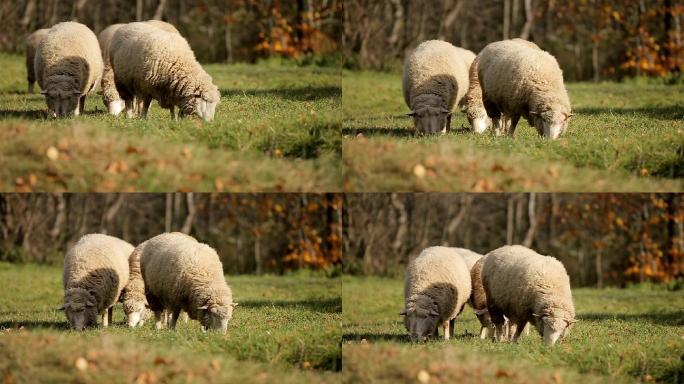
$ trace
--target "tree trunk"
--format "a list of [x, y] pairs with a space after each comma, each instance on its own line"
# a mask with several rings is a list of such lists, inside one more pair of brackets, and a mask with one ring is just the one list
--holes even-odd
[[154, 20], [162, 20], [165, 9], [166, 8], [167, 0], [159, 0], [158, 6], [155, 10], [153, 17]]
[[512, 0], [504, 0], [503, 5], [503, 24], [502, 22], [503, 28], [502, 27], [503, 36], [503, 40], [505, 40], [509, 39], [510, 33], [509, 35], [510, 29], [510, 20], [511, 6], [510, 1]]
[[165, 204], [165, 232], [169, 233], [172, 229], [173, 213], [173, 193], [168, 192], [170, 193], [166, 193]]
[[406, 211], [406, 207], [396, 193], [392, 193], [390, 196], [391, 204], [394, 209], [394, 213], [397, 219], [397, 227], [393, 242], [392, 243], [392, 248], [395, 255], [401, 254], [402, 247], [405, 245], [406, 241], [405, 237], [407, 233], [408, 220], [408, 216]]
[[533, 9], [532, 0], [524, 0], [525, 19], [525, 23], [523, 26], [520, 36], [521, 39], [529, 40], [530, 38], [534, 23], [534, 16]]
[[506, 239], [506, 245], [513, 245], [515, 228], [514, 227], [514, 213], [515, 207], [514, 205], [515, 195], [509, 194], [507, 200], [507, 216]]
[[66, 214], [65, 212], [66, 204], [64, 197], [62, 193], [56, 193], [54, 196], [56, 200], [56, 215], [54, 223], [52, 228], [50, 232], [50, 235], [54, 241], [58, 239], [62, 232], [62, 228], [65, 220]]
[[136, 3], [136, 21], [143, 21], [143, 20], [144, 0], [137, 0]]
[[186, 218], [182, 227], [181, 232], [186, 234], [190, 234], [192, 229], [193, 224], [196, 211], [194, 203], [193, 192], [186, 193], [187, 214]]
[[528, 200], [528, 213], [529, 227], [524, 240], [523, 245], [527, 247], [531, 247], [534, 241], [534, 237], [536, 230], [537, 225], [536, 212], [536, 193], [530, 192]]

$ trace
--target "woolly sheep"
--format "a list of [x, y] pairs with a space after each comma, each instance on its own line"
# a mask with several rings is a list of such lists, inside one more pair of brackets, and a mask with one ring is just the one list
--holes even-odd
[[100, 82], [103, 70], [103, 62], [97, 38], [89, 28], [82, 24], [74, 22], [63, 22], [57, 24], [50, 29], [37, 47], [34, 63], [36, 78], [45, 96], [49, 112], [54, 117], [62, 117], [73, 114], [77, 116], [84, 111], [86, 97]]
[[471, 293], [470, 273], [462, 257], [452, 249], [447, 247], [431, 247], [422, 251], [420, 255], [410, 262], [407, 268], [404, 293], [405, 301], [405, 306], [401, 313], [404, 318], [404, 323], [412, 341], [423, 341], [430, 337], [438, 337], [438, 325], [442, 325], [444, 329], [444, 339], [447, 340], [455, 334], [454, 322], [456, 317], [461, 312]]
[[181, 115], [190, 115], [195, 114], [207, 121], [213, 120], [216, 107], [220, 100], [220, 93], [210, 77], [196, 60], [192, 50], [185, 39], [180, 35], [163, 31], [158, 28], [143, 22], [126, 24], [115, 33], [110, 46], [109, 54], [117, 91], [125, 102], [128, 116], [133, 117], [133, 97], [141, 99], [140, 116], [145, 117], [152, 99], [156, 99], [161, 107], [170, 109], [173, 119], [177, 118], [175, 107], [179, 107]]
[[142, 275], [144, 280], [146, 297], [150, 307], [155, 314], [156, 328], [163, 328], [162, 316], [167, 309], [171, 314], [169, 326], [174, 329], [181, 310], [187, 312], [190, 318], [199, 320], [203, 329], [219, 330], [225, 334], [228, 322], [232, 317], [233, 308], [238, 304], [232, 302], [232, 293], [224, 278], [222, 265], [214, 249], [205, 244], [197, 242], [193, 237], [178, 232], [161, 234], [139, 245]]
[[34, 65], [35, 53], [37, 48], [39, 44], [46, 35], [49, 30], [49, 28], [37, 30], [28, 36], [26, 42], [26, 68], [27, 72], [28, 92], [32, 94], [34, 90], [34, 84], [36, 80]]
[[531, 126], [535, 127], [540, 135], [552, 139], [557, 139], [567, 127], [568, 120], [572, 116], [570, 102], [563, 81], [562, 72], [555, 58], [532, 43], [518, 41], [508, 40], [490, 43], [478, 54], [477, 65], [478, 77], [482, 92], [484, 106], [494, 125], [495, 133], [500, 136], [505, 129], [512, 137], [521, 116], [528, 120]]
[[71, 327], [78, 330], [97, 325], [97, 315], [101, 315], [103, 327], [107, 327], [112, 320], [113, 308], [129, 278], [129, 266], [128, 259], [134, 248], [131, 244], [117, 238], [102, 234], [90, 234], [84, 236], [72, 247], [66, 253], [63, 273], [64, 303], [60, 310], [64, 310]]
[[[118, 29], [126, 24], [120, 23], [111, 25], [101, 31], [98, 37], [99, 44], [101, 48], [104, 62], [104, 70], [101, 85], [103, 102], [107, 108], [108, 112], [112, 115], [116, 116], [123, 111], [125, 107], [125, 103], [120, 97], [114, 82], [114, 75], [109, 64], [109, 48], [112, 39], [115, 33]], [[166, 22], [158, 20], [149, 20], [144, 22], [165, 31], [179, 34], [179, 31], [172, 25]], [[138, 114], [138, 101], [134, 99], [134, 112]]]
[[575, 310], [571, 294], [569, 278], [563, 265], [555, 258], [541, 255], [530, 249], [519, 245], [501, 247], [486, 255], [482, 268], [482, 281], [486, 296], [488, 310], [496, 329], [496, 339], [501, 340], [503, 334], [504, 316], [508, 317], [509, 321], [517, 327], [512, 339], [516, 343], [527, 322], [533, 323], [546, 345], [553, 345], [558, 340], [566, 336], [575, 320]]
[[403, 74], [403, 94], [406, 103], [411, 110], [410, 116], [414, 118], [414, 127], [418, 132], [428, 134], [443, 133], [450, 129], [451, 117], [454, 108], [462, 99], [468, 89], [468, 71], [475, 57], [473, 52], [454, 46], [448, 42], [437, 40], [430, 40], [422, 43], [409, 55], [405, 62]]
[[129, 265], [129, 278], [128, 283], [121, 292], [120, 301], [122, 302], [124, 313], [126, 317], [126, 321], [129, 327], [142, 326], [150, 316], [149, 306], [145, 294], [145, 286], [141, 271], [140, 262], [141, 247], [136, 247], [134, 251], [131, 253], [128, 261]]

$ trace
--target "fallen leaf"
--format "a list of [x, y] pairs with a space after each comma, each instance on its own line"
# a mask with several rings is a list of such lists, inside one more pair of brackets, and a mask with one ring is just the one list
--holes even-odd
[[489, 192], [494, 191], [496, 190], [496, 186], [494, 182], [490, 179], [489, 178], [485, 178], [479, 180], [474, 184], [472, 188], [474, 192]]
[[219, 191], [219, 192], [224, 190], [224, 184], [222, 180], [217, 178], [216, 180], [215, 178], [214, 185], [216, 190]]
[[557, 384], [563, 384], [563, 380], [561, 376], [560, 372], [556, 371], [552, 376], [553, 381]]
[[413, 173], [416, 177], [420, 179], [424, 178], [427, 172], [425, 167], [421, 164], [418, 164], [413, 167]]
[[170, 360], [160, 356], [156, 356], [158, 357], [155, 357], [154, 362], [153, 360], [154, 365], [165, 365], [169, 364]]
[[28, 177], [28, 184], [33, 187], [34, 186], [38, 183], [37, 182], [38, 179], [36, 175], [32, 173]]
[[156, 382], [156, 377], [153, 372], [142, 372], [136, 377], [135, 382], [137, 384], [151, 384]]
[[495, 375], [497, 378], [508, 377], [513, 377], [516, 375], [513, 373], [503, 369], [498, 369], [495, 374]]
[[551, 166], [547, 171], [548, 175], [553, 178], [557, 178], [559, 175], [559, 173], [556, 167]]
[[188, 147], [184, 147], [182, 150], [182, 154], [184, 158], [189, 160], [190, 159], [192, 158], [192, 154], [190, 149]]
[[417, 378], [419, 382], [424, 384], [429, 382], [430, 380], [430, 374], [425, 370], [420, 370], [418, 373]]
[[49, 160], [54, 161], [58, 160], [59, 156], [59, 150], [53, 146], [50, 146], [46, 151], [46, 156], [47, 156]]
[[85, 358], [81, 357], [80, 357], [75, 360], [75, 366], [77, 370], [83, 372], [87, 370], [88, 366], [88, 362]]
[[125, 172], [128, 170], [128, 166], [126, 162], [122, 160], [118, 160], [111, 162], [106, 168], [106, 172], [111, 174], [115, 174]]
[[305, 360], [302, 364], [302, 368], [305, 369], [311, 369], [312, 366], [310, 362], [306, 361]]
[[211, 363], [210, 364], [213, 370], [214, 369], [215, 371], [219, 371], [221, 368], [219, 361], [216, 359], [212, 359]]
[[275, 157], [277, 158], [281, 158], [283, 157], [283, 153], [281, 149], [275, 149], [274, 154]]

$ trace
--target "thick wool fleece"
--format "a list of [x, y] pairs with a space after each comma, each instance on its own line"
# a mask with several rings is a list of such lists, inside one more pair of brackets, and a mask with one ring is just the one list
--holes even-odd
[[495, 321], [495, 313], [499, 313], [507, 317], [511, 322], [519, 327], [528, 322], [534, 323], [534, 315], [547, 316], [560, 319], [573, 320], [575, 316], [575, 310], [571, 294], [569, 277], [563, 265], [555, 258], [541, 255], [530, 249], [519, 245], [501, 247], [489, 253], [485, 256], [482, 268], [482, 281], [486, 296], [487, 305], [491, 316]]
[[185, 39], [177, 33], [170, 33], [144, 22], [126, 24], [115, 33], [110, 46], [110, 59], [115, 81], [116, 87], [122, 99], [129, 101], [136, 97], [142, 100], [156, 99], [161, 107], [170, 109], [176, 106], [187, 116], [196, 112], [196, 97], [208, 102], [217, 103], [220, 98], [219, 90], [213, 83], [211, 78], [196, 60], [192, 50]]
[[438, 324], [455, 318], [461, 311], [471, 294], [471, 284], [469, 271], [462, 257], [451, 248], [445, 247], [431, 247], [422, 251], [420, 255], [410, 262], [406, 271], [405, 288], [404, 292], [405, 302], [405, 307], [409, 309], [421, 304], [416, 302], [416, 298], [420, 295], [424, 295], [432, 299], [431, 308], [420, 308], [427, 311], [434, 310], [439, 314]]
[[72, 247], [67, 251], [64, 262], [63, 281], [65, 292], [76, 288], [91, 292], [94, 297], [98, 313], [112, 307], [118, 300], [121, 292], [128, 282], [129, 278], [129, 257], [134, 249], [132, 245], [118, 238], [101, 234], [90, 234], [84, 236]]
[[27, 37], [26, 44], [26, 65], [27, 75], [28, 89], [29, 93], [33, 93], [33, 87], [36, 80], [36, 76], [34, 67], [34, 63], [36, 50], [39, 44], [46, 35], [49, 29], [39, 29], [34, 32]]
[[87, 26], [74, 22], [61, 22], [52, 27], [39, 45], [34, 58], [36, 78], [42, 90], [49, 90], [52, 84], [69, 84], [68, 90], [79, 91], [85, 95], [92, 91], [100, 82], [103, 70], [103, 63], [102, 56], [97, 38]]
[[180, 233], [166, 233], [153, 237], [145, 242], [141, 254], [141, 270], [145, 285], [147, 299], [151, 309], [155, 312], [160, 312], [166, 309], [173, 311], [182, 309], [193, 319], [198, 319], [204, 314], [204, 310], [198, 308], [206, 306], [216, 308], [221, 315], [228, 316], [232, 313], [232, 291], [226, 283], [223, 273], [223, 267], [215, 250], [205, 244], [197, 242], [193, 237]]

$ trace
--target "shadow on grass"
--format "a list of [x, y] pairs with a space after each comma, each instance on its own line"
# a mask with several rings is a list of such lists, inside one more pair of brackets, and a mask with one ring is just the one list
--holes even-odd
[[[342, 341], [358, 341], [365, 340], [370, 342], [375, 341], [389, 341], [403, 343], [412, 343], [407, 334], [376, 333], [351, 333], [342, 335]], [[457, 334], [449, 340], [469, 340], [480, 336], [466, 332], [462, 334]], [[434, 342], [443, 342], [442, 331], [440, 328], [440, 336], [436, 339], [427, 342], [429, 343]]]
[[239, 300], [239, 307], [256, 308], [276, 307], [277, 308], [292, 308], [301, 307], [318, 312], [333, 313], [340, 313], [342, 310], [342, 302], [341, 298], [333, 298], [331, 299], [323, 299], [301, 300], [290, 301], [286, 300], [263, 300], [265, 301], [257, 300]]
[[67, 323], [66, 319], [63, 321], [56, 322], [54, 321], [16, 321], [0, 322], [0, 329], [17, 329], [21, 327], [32, 329], [49, 329], [66, 330], [70, 329], [68, 322]]
[[588, 313], [579, 315], [578, 318], [582, 320], [596, 321], [609, 320], [632, 321], [636, 321], [640, 320], [647, 321], [660, 325], [675, 326], [684, 326], [684, 311], [674, 311], [676, 312], [654, 313], [622, 314], [604, 313]]
[[653, 119], [667, 120], [684, 119], [684, 106], [669, 106], [665, 107], [653, 107], [631, 108], [617, 108], [603, 107], [599, 108], [593, 107], [589, 107], [577, 108], [574, 112], [580, 115], [620, 114], [621, 115], [644, 115]]
[[371, 136], [378, 135], [382, 136], [405, 137], [418, 137], [413, 130], [409, 129], [396, 128], [376, 127], [366, 127], [362, 128], [342, 128], [342, 135], [347, 135], [356, 136], [360, 134], [364, 136]]
[[328, 98], [337, 99], [341, 99], [341, 87], [331, 86], [323, 86], [319, 87], [282, 88], [268, 89], [220, 89], [221, 97], [243, 96], [242, 95], [262, 97], [273, 97], [295, 101], [311, 101]]
[[[7, 118], [17, 118], [31, 120], [52, 120], [47, 117], [46, 111], [42, 110], [0, 110], [0, 119]], [[84, 116], [88, 116], [101, 115], [105, 114], [105, 110], [94, 109], [96, 110], [86, 110], [80, 115]], [[73, 116], [64, 119], [76, 119], [79, 117]]]
[[676, 153], [676, 157], [668, 161], [659, 164], [657, 168], [651, 170], [651, 175], [656, 176], [675, 179], [678, 178], [684, 178], [684, 144], [677, 146]]

